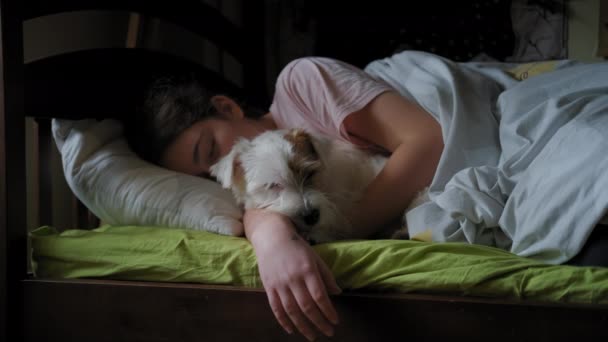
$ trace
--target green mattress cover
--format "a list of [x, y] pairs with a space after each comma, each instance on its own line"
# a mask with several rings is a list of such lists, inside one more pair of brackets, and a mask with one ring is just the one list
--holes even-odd
[[[404, 240], [361, 240], [330, 243], [313, 246], [333, 272], [342, 289], [362, 289], [397, 292], [438, 293], [558, 302], [599, 303], [608, 304], [608, 268], [563, 266], [549, 265], [517, 256], [496, 248], [458, 243], [432, 243]], [[55, 278], [106, 278], [110, 279], [223, 284], [251, 287], [262, 287], [257, 269], [255, 253], [245, 238], [223, 236], [207, 232], [165, 228], [133, 226], [104, 226], [94, 230], [70, 230], [59, 233], [52, 227], [44, 226], [30, 233], [33, 268], [36, 276]]]

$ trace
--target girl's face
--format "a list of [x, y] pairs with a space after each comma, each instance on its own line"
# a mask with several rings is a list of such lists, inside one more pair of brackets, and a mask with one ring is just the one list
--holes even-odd
[[161, 165], [172, 170], [196, 176], [209, 177], [209, 168], [228, 153], [238, 138], [242, 137], [250, 139], [268, 129], [274, 128], [274, 123], [269, 115], [259, 120], [246, 119], [241, 109], [235, 102], [228, 103], [222, 102], [215, 105], [219, 114], [214, 117], [204, 119], [192, 125], [183, 132], [167, 147], [161, 160]]

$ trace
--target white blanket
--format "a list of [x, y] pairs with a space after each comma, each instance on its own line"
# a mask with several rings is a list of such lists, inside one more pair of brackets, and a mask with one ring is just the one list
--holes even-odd
[[434, 116], [441, 124], [445, 146], [438, 168], [430, 188], [431, 201], [409, 212], [407, 222], [411, 236], [430, 234], [433, 241], [457, 241], [496, 246], [520, 255], [555, 264], [563, 263], [578, 253], [593, 229], [608, 208], [608, 63], [588, 64], [560, 61], [555, 64], [557, 69], [519, 82], [504, 71], [516, 65], [499, 63], [455, 63], [431, 54], [407, 51], [372, 63], [365, 68], [368, 73], [387, 82], [403, 95], [417, 102]]

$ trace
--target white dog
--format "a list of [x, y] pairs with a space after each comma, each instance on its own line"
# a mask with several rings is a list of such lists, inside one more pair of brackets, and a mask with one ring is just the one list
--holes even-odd
[[[291, 218], [301, 236], [313, 243], [321, 243], [354, 237], [350, 216], [355, 204], [367, 186], [381, 170], [387, 159], [383, 156], [369, 153], [344, 142], [332, 140], [296, 129], [270, 131], [263, 133], [251, 140], [242, 138], [236, 142], [229, 154], [224, 157], [211, 167], [211, 174], [226, 188], [231, 189], [238, 203], [246, 209], [263, 208], [281, 213]], [[426, 200], [426, 193], [419, 196], [412, 202], [418, 204]], [[401, 237], [408, 234], [402, 230], [395, 235]]]

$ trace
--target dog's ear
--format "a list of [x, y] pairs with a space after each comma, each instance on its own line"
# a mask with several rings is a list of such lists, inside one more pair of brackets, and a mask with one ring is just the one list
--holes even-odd
[[313, 141], [313, 137], [308, 133], [301, 129], [291, 129], [283, 137], [293, 145], [294, 157], [290, 161], [289, 166], [293, 171], [303, 175], [307, 175], [318, 170], [321, 166], [321, 162]]
[[315, 149], [312, 139], [311, 135], [302, 129], [291, 129], [285, 134], [284, 138], [288, 141], [292, 143], [294, 152], [303, 158], [307, 159], [312, 160], [318, 159], [317, 151]]
[[233, 147], [230, 152], [210, 168], [210, 173], [225, 189], [231, 189], [236, 196], [237, 200], [241, 200], [239, 194], [243, 194], [245, 191], [245, 181], [244, 172], [240, 160], [240, 156], [249, 143], [249, 141], [243, 139], [237, 142]]

